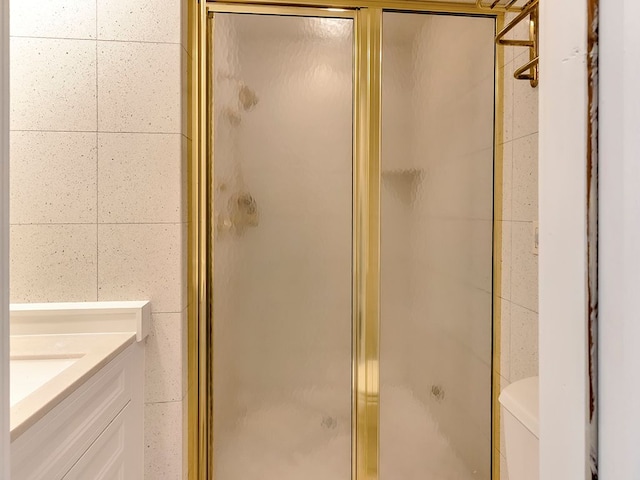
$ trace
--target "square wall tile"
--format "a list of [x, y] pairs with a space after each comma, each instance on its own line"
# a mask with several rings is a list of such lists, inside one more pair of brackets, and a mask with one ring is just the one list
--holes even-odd
[[183, 313], [164, 313], [162, 314], [153, 314], [151, 332], [146, 342], [145, 357], [145, 403], [181, 401], [183, 397], [185, 378], [183, 378]]
[[514, 97], [514, 86], [515, 80], [513, 76], [513, 63], [508, 63], [504, 68], [500, 69], [500, 74], [503, 75], [504, 80], [503, 85], [504, 94], [503, 103], [503, 123], [502, 142], [507, 142], [513, 139]]
[[189, 50], [189, 9], [191, 8], [190, 3], [194, 3], [187, 0], [180, 0], [180, 7], [181, 11], [180, 15], [181, 21], [181, 43], [184, 49], [188, 52]]
[[140, 134], [100, 133], [98, 137], [98, 202], [99, 207], [98, 220], [102, 223], [177, 223], [186, 220], [186, 204], [183, 204], [183, 190], [185, 186], [186, 175], [184, 171], [182, 134]]
[[500, 295], [501, 298], [510, 299], [511, 295], [512, 258], [512, 222], [501, 222], [501, 238], [498, 240], [501, 242], [500, 259], [500, 274], [501, 278], [500, 291], [495, 293]]
[[181, 51], [181, 119], [181, 133], [187, 137], [190, 135], [189, 126], [189, 109], [188, 109], [190, 98], [190, 82], [191, 78], [189, 73], [189, 69], [191, 60], [184, 48]]
[[162, 44], [119, 42], [98, 42], [98, 84], [99, 98], [98, 127], [100, 132], [134, 132], [181, 133], [181, 57], [182, 47], [178, 44]]
[[500, 300], [500, 362], [499, 366], [500, 370], [500, 375], [506, 379], [510, 379], [511, 349], [510, 351], [511, 333], [511, 305], [509, 301], [505, 300]]
[[[529, 81], [521, 80], [514, 80], [513, 91], [513, 138], [518, 138], [538, 132], [538, 88], [533, 88]], [[512, 65], [515, 69], [522, 65], [516, 57]], [[529, 57], [523, 57], [520, 61], [525, 64]]]
[[96, 39], [96, 0], [49, 0], [38, 2], [35, 8], [33, 3], [22, 0], [11, 0], [10, 5], [10, 35], [15, 36], [78, 39]]
[[182, 397], [185, 403], [188, 396], [189, 386], [189, 322], [188, 324], [189, 315], [188, 308], [185, 308], [181, 315], [182, 335], [182, 343], [181, 348], [182, 356], [181, 360], [182, 370], [182, 387], [183, 385]]
[[533, 253], [534, 239], [534, 224], [531, 222], [512, 222], [512, 257], [511, 280], [511, 302], [519, 305], [533, 311], [538, 311], [538, 256]]
[[97, 301], [96, 271], [97, 263], [97, 241], [95, 225], [16, 225], [11, 227], [11, 254], [10, 258], [11, 282], [11, 302], [56, 302]]
[[502, 182], [501, 199], [497, 200], [501, 203], [496, 205], [496, 209], [500, 207], [501, 220], [512, 220], [512, 214], [513, 182], [513, 142], [509, 141], [498, 148], [502, 148], [502, 178], [496, 180]]
[[191, 467], [189, 459], [189, 410], [188, 399], [185, 397], [182, 403], [183, 408], [182, 409], [183, 416], [182, 423], [183, 434], [182, 451], [182, 469], [183, 467], [182, 476], [183, 479], [189, 479], [189, 472]]
[[145, 461], [145, 480], [182, 480], [183, 464], [182, 454], [183, 432], [182, 424], [183, 414], [183, 406], [181, 402], [160, 403], [146, 404], [144, 413], [145, 433], [145, 449], [144, 453]]
[[97, 165], [96, 133], [64, 132], [13, 131], [11, 135], [11, 167], [10, 171], [11, 183], [11, 224], [74, 223], [91, 223], [96, 221], [96, 171]]
[[538, 217], [538, 133], [517, 139], [513, 143], [513, 200], [512, 207], [513, 211], [512, 215], [514, 220], [527, 221], [536, 221]]
[[181, 43], [181, 0], [147, 0], [143, 2], [134, 2], [118, 0], [97, 0], [98, 12], [98, 39], [103, 40], [136, 41], [147, 42]]
[[[186, 103], [183, 103], [182, 108], [182, 112], [183, 116], [186, 116], [186, 120], [183, 120], [183, 128], [187, 128], [184, 133], [188, 139], [193, 139], [194, 121], [194, 113], [189, 111], [189, 107], [192, 103], [194, 99], [194, 88], [193, 81], [195, 61], [192, 57], [187, 55], [187, 60], [186, 71], [183, 71], [183, 75], [186, 75], [186, 86]], [[185, 102], [184, 97], [183, 93], [183, 102]], [[183, 90], [185, 87], [183, 84]]]
[[181, 312], [186, 306], [183, 283], [186, 267], [182, 254], [183, 224], [130, 224], [118, 225], [106, 224], [98, 226], [99, 243], [98, 254], [99, 270], [98, 281], [99, 301], [146, 299], [151, 300], [152, 312]]
[[95, 41], [21, 38], [11, 38], [11, 130], [91, 131], [96, 131], [96, 46]]
[[512, 304], [511, 309], [511, 351], [510, 380], [514, 382], [524, 378], [538, 375], [538, 314], [518, 305]]

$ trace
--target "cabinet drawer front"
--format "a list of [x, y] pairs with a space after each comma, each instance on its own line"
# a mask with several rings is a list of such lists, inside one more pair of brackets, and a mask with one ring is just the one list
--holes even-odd
[[134, 344], [118, 356], [11, 444], [11, 471], [13, 480], [59, 480], [64, 476], [132, 398], [136, 382], [141, 382], [139, 367], [135, 364], [140, 361]]
[[131, 471], [127, 477], [127, 455], [131, 455], [131, 449], [127, 450], [127, 439], [132, 422], [132, 407], [128, 404], [124, 409], [98, 438], [65, 476], [63, 480], [124, 480], [133, 476]]

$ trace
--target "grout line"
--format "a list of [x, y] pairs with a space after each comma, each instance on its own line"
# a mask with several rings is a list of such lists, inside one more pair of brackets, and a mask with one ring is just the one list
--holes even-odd
[[21, 35], [11, 35], [10, 38], [13, 39], [23, 39], [46, 40], [55, 40], [76, 41], [80, 41], [85, 42], [89, 41], [93, 42], [97, 41], [97, 38], [77, 37], [59, 37], [43, 36]]
[[520, 304], [512, 300], [509, 300], [512, 305], [515, 305], [521, 308], [537, 315], [539, 315], [539, 312], [537, 311]]
[[11, 223], [10, 226], [91, 226], [95, 225], [99, 226], [136, 225], [168, 225], [183, 226], [188, 222], [176, 221], [174, 222], [98, 222], [100, 223], [92, 222], [52, 222], [44, 223], [46, 222], [32, 223]]
[[496, 220], [502, 222], [516, 223], [525, 224], [529, 224], [534, 222], [537, 220], [525, 220], [507, 219], [504, 219], [500, 220]]
[[181, 132], [155, 132], [133, 131], [118, 131], [96, 130], [60, 130], [28, 129], [11, 129], [10, 132], [26, 132], [49, 133], [77, 133], [120, 134], [134, 134], [163, 135], [185, 135]]
[[[106, 43], [129, 43], [140, 44], [163, 45], [178, 45], [184, 48], [181, 41], [176, 42], [156, 41], [132, 40], [107, 39], [103, 38], [97, 38], [97, 30], [95, 38], [77, 37], [61, 37], [43, 36], [21, 35], [11, 35], [9, 38], [42, 40], [53, 40], [76, 41], [92, 41]], [[96, 31], [97, 29], [97, 15], [96, 17]]]
[[162, 45], [166, 45], [179, 46], [184, 48], [180, 40], [177, 42], [159, 41], [132, 40], [106, 39], [97, 38], [97, 42], [108, 43], [130, 43], [141, 44]]
[[519, 140], [539, 134], [539, 131], [535, 131], [527, 134], [516, 137], [511, 138], [508, 140], [504, 141], [500, 144], [499, 145], [503, 146], [516, 141]]
[[[99, 268], [100, 264], [99, 253], [99, 245], [100, 241], [99, 230], [99, 168], [99, 140], [98, 136], [99, 126], [99, 75], [98, 60], [99, 56], [98, 43], [96, 40], [96, 298], [99, 298], [100, 283]], [[98, 6], [99, 0], [96, 0], [95, 35], [97, 39], [98, 36]]]

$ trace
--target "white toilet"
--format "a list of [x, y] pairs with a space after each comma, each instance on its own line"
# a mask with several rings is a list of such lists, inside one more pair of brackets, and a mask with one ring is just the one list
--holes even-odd
[[501, 405], [506, 448], [506, 457], [509, 480], [539, 480], [539, 424], [538, 377], [532, 377], [515, 382], [504, 389], [499, 398]]

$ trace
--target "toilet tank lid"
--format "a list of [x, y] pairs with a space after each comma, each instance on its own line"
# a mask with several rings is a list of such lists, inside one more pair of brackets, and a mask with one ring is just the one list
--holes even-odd
[[505, 388], [502, 392], [499, 398], [500, 403], [531, 432], [537, 437], [539, 437], [539, 407], [538, 384], [538, 377], [531, 377], [513, 383]]

